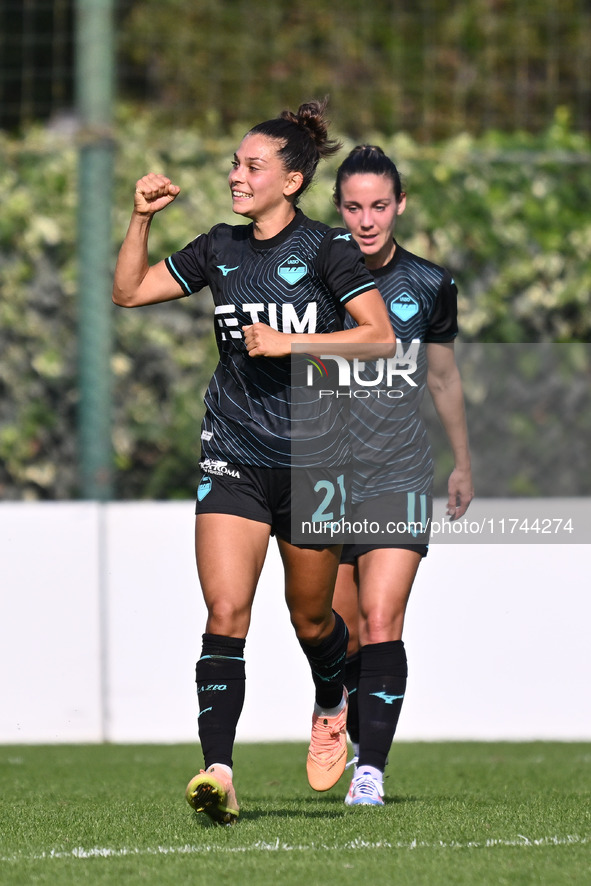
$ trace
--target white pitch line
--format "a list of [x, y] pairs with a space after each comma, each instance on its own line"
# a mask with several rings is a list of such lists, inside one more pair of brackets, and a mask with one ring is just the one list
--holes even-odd
[[313, 851], [380, 850], [457, 849], [478, 849], [515, 847], [526, 848], [585, 845], [591, 842], [591, 837], [575, 835], [529, 838], [524, 835], [518, 835], [514, 840], [490, 839], [483, 842], [473, 841], [464, 842], [454, 841], [449, 842], [441, 841], [431, 843], [417, 840], [393, 843], [386, 841], [373, 842], [357, 839], [340, 844], [290, 844], [282, 842], [278, 839], [272, 843], [260, 841], [245, 846], [231, 847], [195, 846], [191, 845], [179, 846], [163, 846], [139, 848], [135, 847], [114, 848], [104, 847], [93, 847], [89, 849], [78, 847], [68, 850], [53, 850], [33, 855], [21, 854], [0, 857], [2, 863], [53, 859], [76, 859], [113, 858], [135, 856], [197, 855], [227, 853]]

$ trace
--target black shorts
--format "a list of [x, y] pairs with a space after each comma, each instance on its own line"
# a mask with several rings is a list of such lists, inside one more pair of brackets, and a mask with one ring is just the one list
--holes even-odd
[[395, 548], [415, 551], [423, 557], [427, 556], [432, 516], [432, 494], [400, 492], [368, 499], [353, 506], [352, 536], [343, 546], [341, 563], [354, 563], [360, 555], [376, 549]]
[[346, 516], [345, 502], [347, 498], [345, 483], [345, 473], [342, 468], [296, 469], [237, 465], [209, 459], [200, 463], [201, 477], [197, 492], [195, 514], [217, 513], [234, 515], [269, 524], [272, 534], [299, 546], [323, 547], [341, 543], [331, 532], [316, 533], [308, 527], [318, 525], [320, 520], [336, 519]]
[[343, 564], [354, 564], [359, 556], [374, 550], [383, 549], [401, 549], [413, 551], [417, 553], [422, 557], [426, 557], [428, 552], [428, 545], [401, 544], [343, 544], [340, 561]]

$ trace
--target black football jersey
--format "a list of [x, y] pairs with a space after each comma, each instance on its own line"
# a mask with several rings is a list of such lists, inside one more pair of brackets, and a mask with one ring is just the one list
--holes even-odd
[[[365, 267], [362, 254], [349, 233], [309, 219], [299, 209], [291, 223], [273, 239], [262, 241], [254, 238], [252, 225], [217, 225], [165, 260], [169, 270], [187, 295], [209, 286], [215, 304], [214, 318], [219, 360], [205, 396], [206, 412], [201, 432], [202, 458], [263, 467], [291, 467], [291, 440], [293, 434], [309, 438], [299, 451], [305, 451], [309, 465], [345, 463], [349, 456], [349, 438], [342, 404], [325, 402], [318, 404], [323, 413], [296, 430], [291, 413], [291, 358], [248, 357], [241, 327], [260, 321], [284, 333], [327, 333], [343, 329], [348, 301], [376, 287], [373, 279]], [[322, 431], [332, 428], [328, 447]]]
[[430, 493], [432, 485], [433, 465], [429, 441], [420, 410], [427, 380], [426, 344], [432, 342], [450, 342], [457, 336], [457, 287], [449, 272], [429, 261], [411, 253], [397, 244], [393, 258], [385, 267], [372, 271], [375, 283], [385, 302], [397, 340], [396, 356], [377, 366], [375, 362], [367, 365], [352, 393], [350, 422], [351, 428], [353, 467], [352, 493], [354, 502], [394, 492]]

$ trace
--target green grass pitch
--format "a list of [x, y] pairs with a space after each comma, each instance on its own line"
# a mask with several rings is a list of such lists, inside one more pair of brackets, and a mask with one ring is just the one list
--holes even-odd
[[238, 745], [235, 756], [235, 783], [242, 814], [236, 826], [222, 828], [195, 814], [184, 800], [184, 786], [200, 766], [199, 746], [178, 745], [0, 746], [0, 883], [4, 886], [111, 884], [162, 886], [324, 886], [330, 884], [425, 886], [503, 884], [556, 886], [591, 883], [591, 744], [573, 743], [395, 743], [389, 759], [385, 808], [344, 807], [348, 772], [330, 792], [316, 795], [308, 786], [305, 773], [306, 746], [300, 743]]

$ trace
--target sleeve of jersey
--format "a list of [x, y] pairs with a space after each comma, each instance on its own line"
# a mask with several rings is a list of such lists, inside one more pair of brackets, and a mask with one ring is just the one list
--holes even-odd
[[202, 234], [183, 248], [165, 259], [165, 263], [169, 271], [174, 278], [183, 288], [185, 295], [189, 295], [198, 291], [208, 285], [207, 272], [207, 261], [208, 235]]
[[441, 343], [453, 341], [458, 334], [457, 311], [457, 287], [450, 275], [446, 272], [441, 283], [425, 338], [425, 342]]
[[375, 282], [365, 266], [361, 251], [349, 233], [344, 229], [331, 229], [324, 239], [319, 254], [319, 272], [333, 295], [336, 301], [344, 305], [351, 300], [365, 292], [376, 288]]

